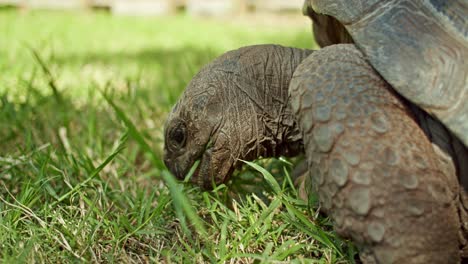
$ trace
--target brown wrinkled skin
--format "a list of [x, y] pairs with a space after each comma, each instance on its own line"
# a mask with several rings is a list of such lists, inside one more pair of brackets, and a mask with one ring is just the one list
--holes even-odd
[[[248, 47], [226, 53], [202, 69], [191, 82], [168, 118], [165, 129], [165, 164], [179, 178], [183, 178], [195, 160], [201, 160], [199, 168], [192, 178], [193, 182], [207, 188], [227, 180], [235, 167], [240, 164], [238, 159], [251, 160], [261, 157], [292, 156], [305, 151], [309, 173], [300, 181], [301, 193], [308, 195], [312, 191], [318, 193], [321, 207], [333, 220], [336, 231], [342, 236], [351, 238], [360, 249], [360, 258], [365, 263], [460, 263], [460, 249], [467, 245], [464, 234], [466, 218], [465, 200], [468, 158], [466, 148], [439, 123], [415, 106], [400, 97], [373, 69], [353, 45], [331, 45], [315, 52], [270, 45]], [[182, 123], [184, 127], [184, 137], [175, 132]]]

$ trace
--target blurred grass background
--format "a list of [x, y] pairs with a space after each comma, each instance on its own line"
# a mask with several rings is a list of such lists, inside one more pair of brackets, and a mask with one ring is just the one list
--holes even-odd
[[[218, 262], [241, 263], [284, 261], [302, 263], [332, 263], [353, 261], [354, 248], [336, 237], [327, 220], [298, 198], [293, 188], [286, 188], [286, 183], [273, 193], [263, 194], [270, 203], [251, 194], [236, 202], [229, 202], [233, 188], [222, 186], [216, 191], [202, 193], [197, 187], [178, 184], [169, 191], [162, 179], [169, 171], [151, 160], [150, 154], [157, 158], [162, 156], [163, 126], [166, 115], [188, 82], [200, 67], [224, 52], [247, 45], [271, 43], [304, 48], [315, 48], [307, 19], [301, 24], [276, 24], [223, 19], [211, 20], [180, 15], [167, 17], [120, 17], [98, 12], [48, 11], [30, 11], [23, 13], [13, 10], [0, 10], [0, 262], [35, 262], [55, 263], [83, 261], [139, 263], [143, 262], [186, 263]], [[287, 175], [291, 168], [286, 162], [259, 162], [269, 170], [262, 175]], [[182, 211], [180, 197], [188, 197], [196, 218], [202, 219], [205, 232], [194, 226], [190, 214], [186, 220]], [[264, 179], [258, 169], [247, 167], [237, 174], [243, 182]], [[136, 138], [140, 137], [151, 147], [149, 153]], [[126, 117], [135, 127], [136, 131], [129, 131]], [[101, 95], [100, 90], [104, 92], [114, 108]]]

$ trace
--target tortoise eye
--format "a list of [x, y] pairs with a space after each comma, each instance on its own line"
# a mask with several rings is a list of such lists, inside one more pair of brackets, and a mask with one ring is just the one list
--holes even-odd
[[183, 147], [185, 146], [186, 138], [186, 131], [185, 126], [184, 124], [180, 124], [172, 130], [170, 134], [170, 137], [173, 142], [179, 147]]

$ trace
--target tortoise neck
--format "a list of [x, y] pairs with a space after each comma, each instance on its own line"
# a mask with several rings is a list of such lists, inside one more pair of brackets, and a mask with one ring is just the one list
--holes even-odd
[[[302, 60], [312, 53], [312, 50], [307, 50], [275, 46], [274, 52], [268, 52], [267, 55], [259, 56], [248, 63], [253, 66], [240, 69], [239, 75], [247, 79], [250, 85], [239, 87], [241, 92], [248, 96], [237, 96], [241, 101], [248, 97], [248, 102], [238, 102], [242, 106], [252, 106], [252, 114], [256, 116], [254, 120], [255, 131], [250, 139], [243, 139], [248, 144], [242, 144], [240, 158], [246, 160], [252, 160], [262, 157], [295, 156], [303, 152], [302, 136], [295, 119], [294, 114], [290, 106], [288, 93], [289, 85], [295, 70]], [[248, 116], [245, 120], [238, 120], [242, 124], [246, 124], [238, 127], [247, 127], [252, 126], [252, 121]]]

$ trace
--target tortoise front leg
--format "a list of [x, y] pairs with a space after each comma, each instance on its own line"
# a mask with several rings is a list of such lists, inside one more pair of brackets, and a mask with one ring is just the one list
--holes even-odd
[[309, 166], [311, 182], [304, 186], [312, 186], [319, 196], [321, 206], [331, 217], [339, 234], [351, 238], [360, 249], [360, 256], [364, 263], [456, 263], [460, 261], [458, 236], [459, 222], [455, 205], [457, 195], [447, 188], [448, 180], [438, 166], [437, 157], [430, 142], [418, 125], [404, 103], [389, 86], [367, 63], [360, 52], [352, 45], [334, 45], [316, 52], [302, 62], [295, 72], [290, 87], [291, 102], [302, 131]]

